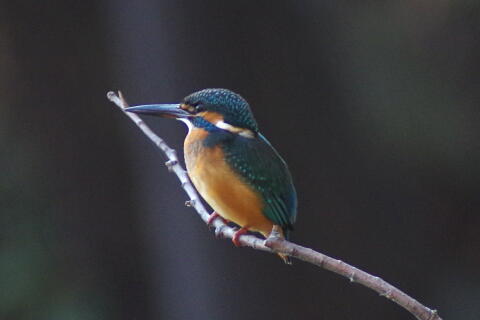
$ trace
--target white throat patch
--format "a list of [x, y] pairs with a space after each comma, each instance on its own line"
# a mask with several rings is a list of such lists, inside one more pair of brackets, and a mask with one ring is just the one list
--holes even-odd
[[192, 130], [193, 126], [193, 125], [190, 121], [189, 119], [185, 118], [177, 118], [177, 120], [178, 120], [185, 123], [187, 125], [189, 133]]

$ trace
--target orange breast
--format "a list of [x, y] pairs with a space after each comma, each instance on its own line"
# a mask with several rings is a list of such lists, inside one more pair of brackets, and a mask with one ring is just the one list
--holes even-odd
[[268, 236], [274, 224], [262, 214], [263, 203], [260, 197], [246, 184], [241, 179], [228, 165], [224, 160], [222, 149], [218, 146], [212, 147], [204, 147], [202, 142], [209, 133], [203, 129], [193, 128], [186, 139], [184, 147], [187, 170], [193, 183], [201, 195], [212, 208], [223, 217], [243, 227], [246, 227], [252, 230], [261, 232], [264, 236]]

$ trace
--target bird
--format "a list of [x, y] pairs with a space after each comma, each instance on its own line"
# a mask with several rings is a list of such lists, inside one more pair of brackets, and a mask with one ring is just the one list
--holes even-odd
[[[184, 142], [184, 155], [187, 172], [193, 184], [203, 198], [214, 211], [206, 224], [211, 225], [215, 219], [219, 218], [227, 222], [232, 222], [239, 226], [231, 239], [236, 246], [241, 246], [240, 237], [249, 232], [258, 232], [266, 238], [272, 235], [288, 240], [297, 216], [297, 195], [289, 168], [284, 160], [260, 131], [249, 104], [242, 96], [227, 89], [214, 88], [200, 90], [185, 97], [180, 103], [170, 104], [151, 104], [128, 107], [124, 111], [136, 113], [176, 119], [185, 123], [189, 130]], [[291, 259], [286, 255], [278, 254], [286, 264], [291, 264]]]

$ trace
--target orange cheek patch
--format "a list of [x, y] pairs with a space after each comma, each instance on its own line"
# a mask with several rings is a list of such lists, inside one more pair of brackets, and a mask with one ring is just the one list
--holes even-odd
[[217, 123], [219, 121], [223, 121], [223, 119], [224, 119], [222, 115], [218, 113], [209, 111], [205, 111], [197, 114], [198, 116], [202, 117], [207, 121], [213, 124]]

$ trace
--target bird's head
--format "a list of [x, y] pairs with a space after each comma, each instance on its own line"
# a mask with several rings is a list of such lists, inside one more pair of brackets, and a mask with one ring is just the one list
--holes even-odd
[[175, 118], [184, 122], [190, 127], [202, 127], [213, 126], [237, 134], [249, 137], [253, 137], [257, 135], [258, 131], [258, 126], [254, 118], [247, 101], [237, 94], [227, 89], [206, 89], [193, 93], [184, 98], [182, 102], [178, 104], [161, 104], [145, 105], [130, 107], [124, 110], [136, 113], [154, 115], [169, 118]]

